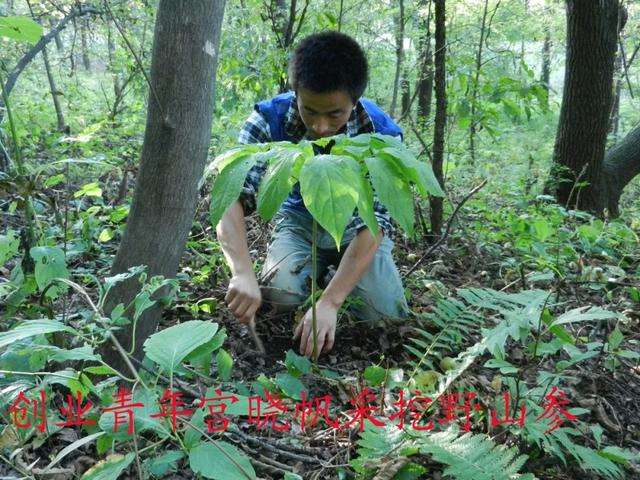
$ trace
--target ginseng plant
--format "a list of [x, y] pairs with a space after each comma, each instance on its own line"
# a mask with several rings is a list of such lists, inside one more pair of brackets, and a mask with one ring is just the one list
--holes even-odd
[[[374, 210], [374, 192], [396, 222], [409, 236], [413, 236], [414, 211], [413, 188], [426, 200], [427, 195], [440, 196], [444, 194], [429, 164], [417, 160], [398, 138], [374, 133], [348, 137], [343, 135], [295, 144], [288, 142], [277, 142], [241, 145], [218, 156], [208, 168], [205, 177], [217, 171], [211, 192], [210, 221], [215, 227], [228, 207], [239, 198], [245, 178], [250, 168], [258, 162], [264, 162], [266, 169], [257, 196], [257, 212], [266, 222], [273, 217], [296, 183], [299, 183], [301, 196], [313, 219], [311, 298], [312, 302], [313, 358], [317, 359], [316, 293], [317, 285], [316, 246], [317, 224], [321, 225], [334, 239], [339, 251], [342, 236], [355, 210], [375, 237], [380, 233]], [[315, 151], [326, 152], [319, 155]]]

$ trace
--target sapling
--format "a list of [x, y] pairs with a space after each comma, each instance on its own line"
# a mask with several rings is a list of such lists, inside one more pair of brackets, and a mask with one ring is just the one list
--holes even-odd
[[247, 172], [258, 162], [263, 162], [267, 167], [257, 195], [257, 212], [266, 222], [274, 216], [295, 185], [299, 184], [301, 196], [313, 219], [311, 296], [312, 300], [313, 357], [317, 358], [317, 334], [315, 308], [317, 284], [316, 247], [317, 225], [322, 226], [334, 240], [339, 251], [344, 232], [355, 210], [375, 237], [380, 233], [374, 210], [374, 192], [398, 224], [409, 236], [413, 236], [414, 211], [413, 188], [426, 200], [427, 195], [440, 196], [444, 194], [429, 164], [417, 160], [398, 138], [374, 133], [348, 137], [344, 135], [297, 143], [283, 142], [240, 145], [218, 156], [206, 171], [205, 177], [216, 171], [211, 194], [210, 217], [212, 225], [217, 225], [225, 211], [239, 198]]

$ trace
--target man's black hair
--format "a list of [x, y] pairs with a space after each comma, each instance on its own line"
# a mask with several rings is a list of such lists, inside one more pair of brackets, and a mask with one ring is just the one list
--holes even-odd
[[349, 93], [354, 102], [361, 97], [367, 85], [368, 69], [366, 55], [358, 43], [348, 35], [335, 31], [326, 31], [305, 37], [297, 46], [289, 64], [289, 72], [290, 82], [296, 92], [300, 88], [308, 89], [317, 93], [324, 93], [343, 89]]

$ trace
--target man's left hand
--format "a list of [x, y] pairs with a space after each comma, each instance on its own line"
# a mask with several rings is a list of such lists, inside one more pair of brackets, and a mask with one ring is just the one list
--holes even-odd
[[[316, 304], [317, 347], [316, 358], [323, 352], [327, 352], [331, 350], [334, 345], [338, 308], [330, 302], [320, 298]], [[300, 354], [310, 358], [313, 356], [313, 338], [312, 315], [312, 309], [310, 308], [300, 322], [296, 328], [293, 339], [300, 337]]]

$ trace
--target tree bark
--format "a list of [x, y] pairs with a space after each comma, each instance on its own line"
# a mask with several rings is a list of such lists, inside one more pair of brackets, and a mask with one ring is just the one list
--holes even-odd
[[[447, 115], [446, 76], [446, 45], [445, 0], [435, 0], [435, 85], [436, 107], [434, 131], [433, 154], [432, 166], [435, 175], [444, 190], [443, 166], [445, 137], [445, 130]], [[431, 234], [435, 237], [440, 236], [443, 223], [443, 198], [430, 196], [430, 202], [431, 210], [430, 214], [431, 226]]]
[[[147, 119], [139, 172], [133, 200], [125, 231], [111, 270], [112, 274], [120, 273], [135, 265], [146, 265], [148, 276], [161, 275], [174, 278], [192, 223], [198, 195], [197, 184], [204, 170], [210, 138], [216, 70], [225, 0], [161, 0], [158, 7], [153, 46], [151, 73], [152, 91], [149, 96]], [[161, 316], [161, 307], [157, 304], [142, 315], [135, 328], [135, 343], [133, 339], [134, 329], [130, 327], [119, 332], [118, 337], [126, 350], [133, 349], [138, 357], [142, 355], [141, 347], [146, 338], [156, 330]], [[105, 307], [107, 313], [120, 302], [127, 306], [139, 291], [137, 279], [116, 285], [107, 299]], [[122, 368], [122, 361], [113, 350], [104, 350], [104, 358]]]
[[391, 103], [389, 111], [391, 117], [394, 117], [397, 103], [398, 95], [400, 89], [401, 73], [404, 54], [404, 0], [399, 0], [399, 13], [398, 17], [395, 17], [396, 23], [396, 63], [393, 88]]
[[577, 0], [567, 0], [567, 42], [566, 67], [563, 96], [553, 156], [553, 164], [546, 191], [554, 195], [559, 203], [566, 206], [591, 211], [602, 216], [606, 208], [611, 215], [618, 215], [617, 203], [613, 209], [610, 199], [620, 196], [615, 192], [622, 189], [618, 180], [625, 177], [611, 172], [612, 163], [609, 168], [603, 168], [609, 120], [613, 98], [613, 76], [620, 10], [618, 0], [607, 0], [588, 2]]
[[82, 56], [83, 66], [86, 71], [91, 71], [91, 63], [89, 55], [88, 48], [87, 32], [88, 26], [86, 22], [82, 22], [80, 29], [81, 36]]
[[600, 204], [602, 210], [607, 209], [610, 216], [615, 217], [619, 216], [619, 200], [626, 185], [636, 176], [640, 174], [640, 127], [635, 127], [623, 140], [607, 151], [604, 162], [603, 176], [606, 178], [608, 194], [606, 198], [603, 198]]
[[424, 24], [424, 31], [421, 35], [420, 40], [420, 47], [421, 57], [418, 80], [416, 87], [417, 91], [418, 111], [419, 122], [423, 124], [430, 114], [433, 86], [433, 56], [431, 46], [431, 32], [430, 28], [431, 18], [431, 1], [427, 0], [429, 7], [427, 18]]
[[42, 54], [51, 94], [57, 119], [57, 129], [61, 132], [66, 132], [67, 128], [65, 124], [64, 115], [58, 98], [59, 92], [56, 87], [55, 80], [52, 73], [48, 55], [46, 47], [43, 47]]
[[541, 82], [543, 87], [547, 93], [547, 105], [550, 92], [550, 84], [551, 62], [551, 35], [550, 31], [548, 27], [546, 27], [542, 53], [542, 65]]
[[475, 141], [478, 123], [476, 119], [477, 107], [477, 100], [479, 89], [479, 81], [482, 65], [482, 57], [486, 31], [486, 27], [488, 12], [488, 0], [485, 0], [484, 5], [483, 14], [481, 22], [480, 37], [476, 53], [474, 78], [472, 86], [472, 91], [470, 104], [471, 108], [470, 113], [471, 120], [468, 131], [469, 137], [469, 150], [471, 163], [475, 163], [476, 152]]

